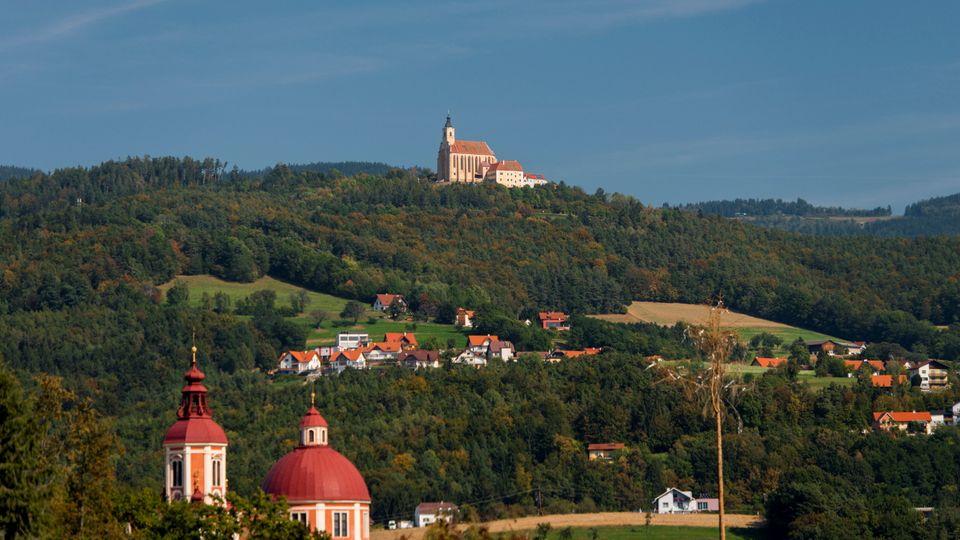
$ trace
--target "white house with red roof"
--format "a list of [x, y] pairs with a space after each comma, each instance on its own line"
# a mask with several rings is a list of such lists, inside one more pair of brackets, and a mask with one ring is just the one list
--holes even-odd
[[355, 369], [367, 369], [367, 362], [363, 350], [359, 349], [347, 350], [334, 352], [330, 358], [330, 370], [338, 374], [348, 368]]
[[400, 342], [386, 342], [374, 342], [358, 350], [362, 355], [366, 362], [376, 364], [391, 362], [396, 362], [403, 349]]
[[302, 522], [312, 531], [326, 531], [333, 539], [369, 540], [370, 509], [371, 499], [365, 480], [353, 463], [330, 446], [327, 422], [311, 402], [310, 408], [300, 421], [298, 446], [275, 463], [264, 479], [261, 486], [264, 492], [275, 498], [285, 498], [289, 507], [288, 511], [291, 519]]
[[552, 329], [560, 331], [566, 331], [570, 330], [570, 326], [567, 314], [562, 312], [539, 312], [538, 316], [542, 329]]
[[280, 371], [286, 373], [310, 373], [321, 369], [322, 365], [322, 361], [320, 353], [315, 350], [310, 351], [286, 351], [280, 355], [278, 362]]
[[163, 440], [164, 458], [164, 482], [163, 497], [169, 501], [188, 500], [199, 503], [214, 504], [223, 504], [227, 493], [226, 458], [228, 440], [224, 431], [212, 418], [212, 412], [207, 402], [207, 390], [202, 382], [205, 378], [204, 373], [198, 369], [196, 355], [198, 349], [194, 346], [191, 366], [184, 376], [186, 383], [182, 390], [181, 403], [177, 412], [177, 420], [168, 429]]
[[416, 527], [426, 527], [441, 520], [452, 524], [456, 519], [459, 509], [457, 505], [449, 502], [439, 501], [441, 502], [422, 502], [416, 507], [414, 515], [414, 522]]
[[589, 460], [610, 460], [616, 452], [622, 451], [626, 446], [622, 443], [593, 443], [588, 445], [588, 456]]
[[403, 296], [398, 294], [393, 294], [384, 293], [380, 294], [377, 294], [373, 305], [373, 309], [379, 311], [387, 311], [394, 302], [397, 302], [404, 312], [407, 308], [407, 304]]
[[457, 309], [455, 322], [456, 326], [464, 328], [473, 328], [473, 320], [476, 316], [476, 312], [471, 310], [467, 310], [461, 307]]
[[908, 412], [903, 412], [885, 411], [885, 412], [873, 412], [873, 424], [875, 429], [886, 431], [908, 431], [911, 425], [916, 426], [918, 431], [924, 433], [931, 434], [934, 426], [931, 413], [924, 411], [918, 412], [914, 411]]
[[400, 344], [403, 350], [414, 349], [418, 348], [418, 342], [415, 333], [403, 332], [385, 332], [384, 342]]
[[941, 362], [934, 360], [927, 360], [914, 365], [908, 369], [908, 375], [912, 381], [916, 380], [922, 392], [930, 392], [941, 391], [949, 388], [949, 367]]
[[525, 177], [522, 165], [517, 160], [505, 160], [493, 163], [488, 166], [484, 172], [483, 177], [485, 182], [495, 183], [509, 187], [525, 187]]

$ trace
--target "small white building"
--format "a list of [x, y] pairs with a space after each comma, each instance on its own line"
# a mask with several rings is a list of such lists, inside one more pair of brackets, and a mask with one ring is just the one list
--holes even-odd
[[330, 360], [331, 368], [338, 374], [347, 368], [356, 369], [366, 369], [367, 365], [363, 352], [359, 350], [348, 350], [338, 352], [333, 355]]
[[676, 488], [670, 487], [662, 494], [653, 500], [653, 512], [661, 514], [719, 511], [719, 501], [715, 498], [694, 498], [691, 491], [682, 491]]
[[390, 307], [390, 306], [396, 302], [400, 309], [405, 312], [407, 308], [406, 302], [403, 296], [398, 294], [377, 294], [373, 305], [373, 309], [379, 311], [387, 311]]
[[510, 361], [515, 361], [516, 351], [514, 345], [509, 341], [503, 341], [497, 340], [490, 343], [487, 352], [488, 359], [499, 359], [505, 362]]
[[452, 524], [455, 520], [458, 512], [458, 506], [452, 503], [440, 501], [442, 502], [425, 502], [418, 505], [415, 510], [414, 521], [417, 527], [425, 527], [439, 521], [445, 521]]
[[319, 370], [321, 367], [321, 357], [318, 351], [314, 350], [312, 351], [287, 351], [281, 354], [278, 360], [280, 371], [288, 373], [307, 373]]
[[368, 333], [341, 333], [337, 335], [336, 342], [336, 346], [338, 350], [348, 350], [357, 349], [370, 343], [370, 338]]

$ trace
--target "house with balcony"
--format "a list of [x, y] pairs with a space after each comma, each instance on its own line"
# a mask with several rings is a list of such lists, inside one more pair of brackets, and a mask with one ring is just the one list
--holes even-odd
[[922, 392], [935, 392], [944, 390], [949, 388], [949, 379], [948, 381], [949, 370], [948, 366], [936, 360], [928, 360], [917, 364], [910, 367], [907, 373], [912, 384], [919, 386]]

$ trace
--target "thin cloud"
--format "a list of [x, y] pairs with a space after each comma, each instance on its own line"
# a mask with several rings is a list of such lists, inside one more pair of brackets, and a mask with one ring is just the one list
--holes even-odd
[[67, 37], [104, 20], [144, 9], [160, 3], [166, 0], [135, 0], [122, 4], [88, 11], [63, 18], [41, 28], [22, 33], [0, 40], [0, 50], [8, 50], [34, 44], [50, 42]]

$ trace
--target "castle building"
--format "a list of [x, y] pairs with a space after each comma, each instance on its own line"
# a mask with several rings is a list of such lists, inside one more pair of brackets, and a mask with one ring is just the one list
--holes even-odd
[[164, 498], [169, 501], [188, 500], [210, 504], [216, 502], [222, 504], [227, 492], [226, 467], [226, 453], [228, 442], [225, 432], [212, 418], [212, 412], [207, 402], [207, 390], [202, 383], [206, 375], [198, 369], [196, 357], [197, 349], [194, 345], [191, 367], [184, 375], [186, 383], [182, 390], [181, 404], [177, 412], [177, 420], [167, 431], [163, 441], [165, 470]]
[[451, 118], [448, 113], [443, 130], [443, 136], [438, 154], [437, 175], [437, 182], [479, 182], [483, 181], [486, 168], [497, 161], [496, 156], [485, 141], [475, 141], [457, 140], [455, 136], [455, 129], [452, 125]]
[[300, 521], [309, 527], [311, 531], [326, 531], [333, 539], [368, 540], [371, 498], [364, 479], [352, 462], [329, 446], [328, 425], [313, 404], [311, 395], [311, 406], [299, 424], [300, 437], [298, 446], [279, 460], [269, 471], [262, 484], [263, 491], [275, 497], [284, 497], [287, 501], [291, 518]]

